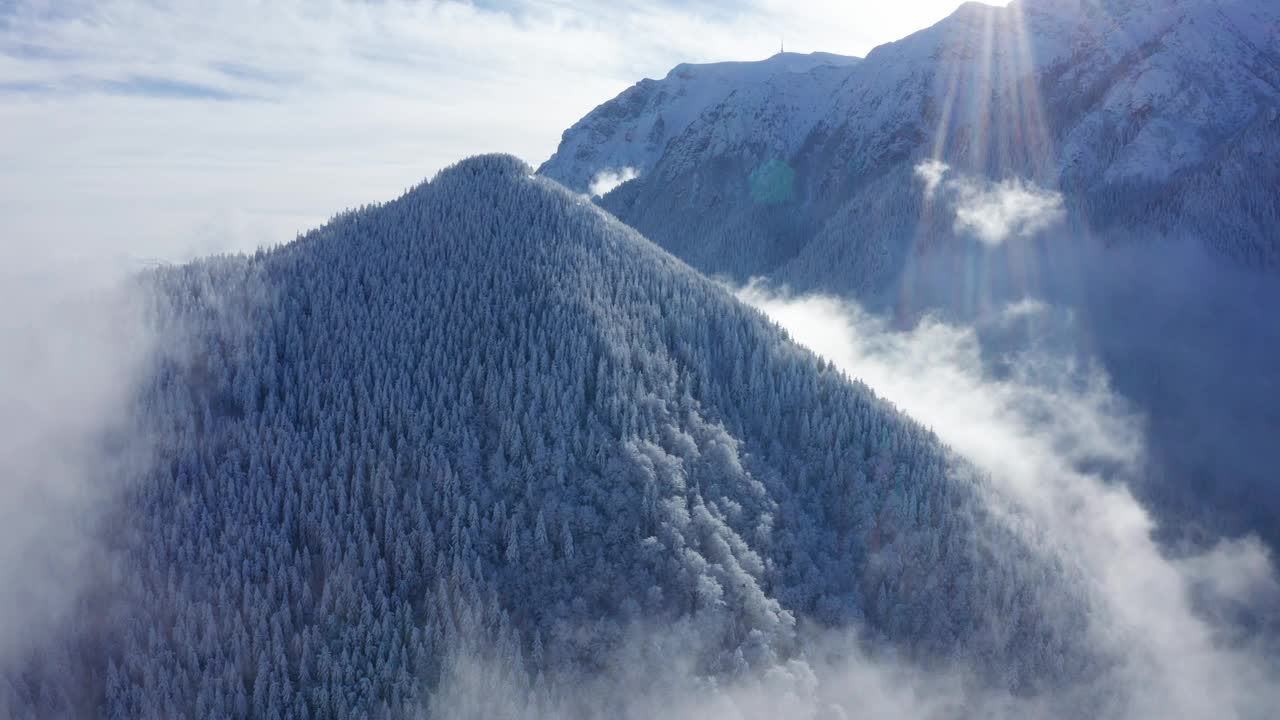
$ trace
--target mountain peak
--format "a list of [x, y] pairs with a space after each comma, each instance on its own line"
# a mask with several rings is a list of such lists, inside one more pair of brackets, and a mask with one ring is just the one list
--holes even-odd
[[[1053, 663], [1084, 658], [1074, 637], [1087, 605], [1068, 579], [1041, 579], [1056, 560], [988, 511], [983, 481], [920, 426], [788, 339], [778, 327], [596, 207], [508, 155], [481, 155], [459, 162], [397, 201], [344, 214], [300, 241], [250, 257], [217, 258], [154, 273], [155, 307], [198, 360], [173, 359], [143, 382], [141, 407], [156, 409], [160, 463], [143, 483], [132, 510], [143, 542], [124, 569], [140, 597], [121, 621], [122, 670], [103, 692], [114, 717], [174, 717], [166, 694], [143, 692], [142, 678], [160, 677], [180, 689], [182, 706], [197, 707], [195, 692], [179, 681], [229, 657], [233, 668], [258, 667], [257, 698], [293, 682], [285, 661], [291, 638], [307, 638], [302, 658], [354, 657], [368, 692], [349, 698], [353, 716], [374, 716], [383, 699], [416, 689], [432, 693], [453, 653], [493, 643], [506, 672], [562, 683], [605, 666], [629, 629], [654, 621], [691, 620], [698, 672], [722, 676], [799, 656], [801, 620], [862, 626], [919, 656], [968, 652], [989, 660], [994, 683], [1006, 665], [1046, 679]], [[257, 614], [264, 598], [288, 597], [285, 626], [230, 617], [236, 631], [224, 631], [195, 587], [220, 589], [219, 606]], [[982, 600], [1006, 596], [1039, 641], [1033, 646], [991, 629]], [[314, 685], [323, 699], [352, 687], [351, 676], [321, 672]], [[219, 675], [216, 697], [235, 697], [242, 673]], [[168, 551], [171, 537], [186, 538], [183, 552]], [[385, 638], [372, 658], [368, 637]], [[1039, 611], [1053, 597], [1054, 618]]]
[[695, 121], [736, 95], [773, 83], [788, 97], [806, 96], [818, 104], [833, 91], [848, 70], [861, 62], [859, 58], [819, 52], [804, 54], [782, 52], [760, 61], [676, 65], [662, 80], [645, 79], [597, 108], [564, 133], [559, 149], [538, 171], [578, 192], [588, 192], [601, 173], [646, 175], [671, 142], [685, 132]]
[[[1018, 177], [1063, 196], [1066, 205], [1096, 233], [1129, 226], [1159, 226], [1174, 235], [1197, 231], [1218, 250], [1256, 266], [1280, 269], [1280, 249], [1267, 217], [1276, 203], [1269, 186], [1245, 178], [1270, 176], [1276, 156], [1245, 151], [1274, 141], [1268, 113], [1280, 105], [1280, 4], [1263, 0], [1062, 0], [1027, 0], [1002, 7], [970, 1], [933, 26], [875, 49], [860, 63], [743, 84], [665, 140], [645, 147], [643, 155], [595, 130], [603, 118], [594, 113], [567, 133], [558, 153], [543, 167], [572, 178], [574, 170], [633, 164], [640, 176], [603, 199], [605, 208], [701, 270], [740, 279], [782, 272], [786, 281], [831, 290], [881, 290], [908, 259], [911, 238], [927, 238], [939, 248], [954, 223], [913, 208], [908, 223], [875, 210], [889, 200], [919, 203], [919, 186], [911, 169], [924, 159], [939, 160], [965, 175], [997, 182]], [[1240, 214], [1239, 233], [1214, 232], [1217, 177], [1230, 177], [1241, 206], [1265, 209]], [[617, 126], [627, 130], [644, 119], [648, 105], [619, 108]], [[760, 203], [759, 181], [772, 178], [783, 181], [768, 202]], [[883, 217], [893, 226], [872, 232], [863, 224]], [[857, 241], [877, 260], [863, 263], [863, 253], [846, 252]], [[1149, 202], [1156, 187], [1167, 202]]]
[[490, 153], [472, 156], [457, 162], [441, 170], [436, 176], [437, 180], [456, 175], [471, 177], [484, 177], [516, 179], [532, 175], [534, 171], [527, 163], [514, 155], [503, 153]]

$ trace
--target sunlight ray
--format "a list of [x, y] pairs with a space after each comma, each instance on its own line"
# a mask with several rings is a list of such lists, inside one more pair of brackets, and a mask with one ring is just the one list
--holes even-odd
[[983, 13], [982, 43], [978, 51], [980, 60], [976, 68], [976, 86], [970, 97], [972, 103], [976, 104], [974, 116], [972, 154], [969, 164], [969, 169], [979, 172], [984, 172], [989, 165], [992, 96], [994, 87], [992, 81], [993, 58], [996, 40], [995, 13], [988, 11]]

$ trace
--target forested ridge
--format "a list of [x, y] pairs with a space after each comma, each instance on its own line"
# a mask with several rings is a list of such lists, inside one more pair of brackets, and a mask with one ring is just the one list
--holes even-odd
[[0, 707], [13, 717], [202, 718], [401, 718], [427, 712], [457, 657], [482, 657], [495, 677], [514, 678], [532, 713], [599, 671], [632, 628], [684, 625], [695, 640], [694, 672], [720, 678], [755, 673], [805, 653], [800, 626], [863, 627], [871, 638], [918, 659], [964, 658], [996, 684], [1019, 692], [1080, 679], [1095, 667], [1080, 648], [1091, 610], [1075, 574], [985, 493], [984, 482], [921, 427], [788, 339], [776, 326], [585, 200], [502, 155], [466, 160], [390, 203], [346, 213], [288, 245], [249, 256], [218, 257], [147, 272], [148, 313], [167, 350], [153, 360], [136, 402], [151, 461], [110, 526], [117, 557], [93, 612], [103, 620], [0, 677]]

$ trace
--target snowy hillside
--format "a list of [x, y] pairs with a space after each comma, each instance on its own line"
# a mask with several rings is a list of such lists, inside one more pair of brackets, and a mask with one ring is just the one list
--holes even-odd
[[[587, 202], [509, 157], [490, 156], [462, 162], [391, 203], [344, 214], [292, 244], [253, 256], [213, 259], [151, 273], [154, 319], [170, 351], [158, 359], [138, 403], [139, 424], [151, 429], [155, 465], [132, 492], [108, 596], [118, 598], [89, 629], [3, 679], [0, 706], [18, 716], [329, 718], [451, 716], [433, 693], [474, 660], [537, 709], [617, 665], [628, 631], [651, 624], [681, 630], [686, 681], [757, 674], [805, 656], [802, 627], [857, 628], [907, 659], [964, 659], [990, 682], [1018, 693], [1084, 680], [1095, 670], [1078, 646], [1097, 621], [1071, 565], [1032, 542], [978, 479], [931, 434], [790, 341], [763, 317]], [[639, 676], [656, 678], [673, 659], [671, 647], [643, 645], [629, 656]], [[587, 696], [584, 716], [600, 716], [610, 698]]]
[[799, 96], [806, 113], [813, 113], [841, 75], [834, 70], [855, 65], [857, 58], [821, 53], [806, 54], [781, 53], [762, 61], [678, 65], [662, 80], [646, 79], [599, 107], [566, 132], [557, 153], [540, 168], [538, 172], [580, 192], [588, 192], [601, 173], [620, 175], [629, 168], [634, 174], [646, 175], [663, 153], [669, 141], [678, 136], [704, 112], [741, 93], [756, 94], [765, 83], [785, 87], [791, 94]]
[[[650, 171], [601, 199], [603, 206], [696, 268], [742, 281], [760, 275], [796, 291], [820, 291], [851, 297], [908, 325], [929, 312], [970, 322], [992, 317], [1005, 303], [1033, 297], [1063, 308], [1069, 322], [1054, 330], [1059, 351], [1101, 361], [1123, 394], [1149, 418], [1150, 466], [1142, 497], [1177, 517], [1231, 534], [1256, 531], [1280, 548], [1280, 495], [1273, 480], [1280, 455], [1275, 353], [1280, 351], [1280, 328], [1273, 316], [1280, 289], [1280, 4], [1267, 0], [1034, 0], [997, 7], [968, 2], [939, 24], [875, 49], [857, 65], [832, 70], [838, 90], [799, 111], [783, 88], [764, 83], [726, 98], [673, 139]], [[1048, 329], [1036, 323], [1031, 342]]]
[[[1080, 2], [1016, 2], [1004, 9], [970, 2], [932, 28], [876, 49], [861, 63], [829, 70], [817, 92], [767, 80], [717, 99], [681, 132], [645, 151], [642, 177], [605, 204], [621, 218], [705, 270], [737, 276], [773, 272], [794, 285], [863, 292], [883, 289], [901, 268], [922, 213], [906, 195], [921, 193], [910, 169], [925, 160], [941, 161], [960, 173], [997, 181], [1017, 177], [1062, 194], [1077, 223], [1101, 234], [1153, 230], [1175, 238], [1193, 234], [1222, 257], [1251, 268], [1280, 269], [1280, 244], [1274, 230], [1280, 211], [1274, 191], [1246, 177], [1270, 177], [1280, 158], [1275, 141], [1280, 123], [1280, 6], [1265, 0], [1179, 0]], [[595, 168], [640, 163], [631, 149], [601, 142], [594, 127], [648, 122], [649, 112], [623, 95], [567, 131], [561, 150], [543, 167], [555, 178], [581, 153]], [[834, 263], [833, 244], [870, 243], [883, 256], [882, 270], [869, 277], [856, 254]], [[875, 206], [885, 194], [916, 217], [864, 213], [854, 231], [842, 209]], [[785, 178], [784, 192], [763, 201], [756, 187], [762, 175]], [[690, 228], [699, 236], [698, 248], [685, 251]], [[750, 236], [747, 251], [735, 245], [744, 232]], [[655, 163], [648, 153], [666, 147]]]

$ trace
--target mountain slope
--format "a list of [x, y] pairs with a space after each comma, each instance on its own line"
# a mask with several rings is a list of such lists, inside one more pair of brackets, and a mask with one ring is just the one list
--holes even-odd
[[[100, 715], [111, 718], [246, 717], [409, 717], [430, 705], [459, 655], [479, 654], [522, 683], [533, 707], [607, 668], [631, 626], [687, 624], [693, 675], [730, 676], [761, 671], [804, 652], [799, 623], [861, 628], [912, 658], [967, 658], [991, 680], [1020, 692], [1080, 679], [1095, 670], [1077, 644], [1089, 628], [1088, 602], [1069, 567], [1032, 543], [975, 477], [927, 432], [790, 341], [762, 317], [610, 217], [510, 157], [469, 159], [389, 204], [347, 213], [290, 245], [252, 256], [214, 259], [152, 273], [156, 322], [173, 351], [158, 359], [139, 406], [154, 435], [156, 465], [123, 514], [126, 532], [111, 642], [77, 659], [87, 670], [41, 675], [39, 662], [0, 696], [27, 717], [66, 715], [75, 687], [101, 682]], [[656, 670], [673, 661], [660, 650], [648, 659]]]
[[[1250, 268], [1280, 269], [1274, 222], [1280, 214], [1274, 192], [1242, 178], [1268, 174], [1277, 164], [1277, 150], [1262, 143], [1280, 110], [1280, 9], [1261, 0], [1209, 3], [1187, 0], [1090, 2], [1016, 2], [1003, 9], [969, 2], [936, 26], [873, 50], [863, 62], [833, 71], [834, 92], [815, 101], [811, 118], [793, 111], [786, 95], [735, 93], [707, 111], [670, 142], [651, 170], [604, 202], [619, 217], [705, 271], [738, 277], [767, 272], [794, 285], [863, 294], [884, 291], [908, 261], [901, 247], [915, 248], [923, 234], [932, 247], [954, 235], [946, 222], [932, 223], [927, 211], [909, 207], [860, 215], [856, 228], [849, 228], [849, 209], [875, 207], [878, 195], [919, 196], [922, 189], [909, 170], [924, 160], [942, 161], [962, 174], [997, 181], [1021, 177], [1051, 191], [1061, 191], [1077, 225], [1093, 232], [1118, 234], [1156, 229], [1164, 236], [1180, 237], [1208, 227], [1215, 230], [1197, 238], [1218, 254]], [[892, 258], [871, 278], [856, 258], [833, 263], [832, 246], [851, 242], [887, 247]], [[784, 192], [760, 195], [760, 175], [784, 178]], [[793, 123], [779, 138], [771, 116], [787, 116]], [[577, 125], [561, 145], [567, 149], [579, 144]], [[764, 117], [748, 123], [724, 123], [722, 117]], [[1215, 224], [1220, 213], [1232, 217], [1226, 228]], [[685, 251], [692, 234], [699, 236], [696, 249]], [[559, 167], [564, 150], [546, 165]]]
[[821, 53], [808, 54], [780, 53], [763, 61], [704, 64], [680, 64], [661, 80], [645, 79], [597, 108], [565, 132], [556, 154], [540, 167], [538, 172], [580, 192], [589, 192], [596, 177], [606, 172], [620, 173], [627, 168], [640, 175], [647, 174], [672, 139], [682, 134], [704, 111], [744, 92], [753, 93], [764, 83], [785, 87], [790, 94], [803, 96], [803, 107], [812, 108], [835, 88], [833, 83], [841, 76], [838, 70], [856, 64], [857, 58]]
[[[743, 281], [756, 275], [798, 291], [820, 291], [850, 297], [907, 325], [932, 312], [967, 323], [991, 320], [1005, 304], [1031, 297], [1068, 308], [1073, 321], [1053, 338], [1057, 352], [1100, 359], [1123, 394], [1148, 416], [1152, 454], [1144, 496], [1182, 520], [1204, 522], [1215, 533], [1258, 532], [1280, 548], [1280, 497], [1274, 482], [1280, 421], [1272, 410], [1280, 398], [1271, 368], [1280, 349], [1280, 328], [1267, 313], [1280, 299], [1280, 195], [1274, 191], [1280, 160], [1280, 5], [1263, 0], [1067, 0], [1028, 0], [997, 8], [969, 2], [937, 25], [876, 49], [857, 65], [840, 69], [839, 89], [818, 104], [819, 117], [811, 122], [789, 112], [785, 96], [743, 91], [709, 110], [671, 142], [651, 171], [602, 198], [602, 206], [702, 271]], [[779, 140], [777, 115], [795, 120]]]

